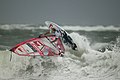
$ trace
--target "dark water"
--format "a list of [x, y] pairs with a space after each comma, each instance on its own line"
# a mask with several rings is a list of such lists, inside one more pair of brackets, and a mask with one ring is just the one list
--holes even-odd
[[27, 30], [23, 30], [15, 29], [13, 30], [0, 30], [0, 45], [9, 46], [13, 46], [18, 43], [28, 39], [30, 38], [37, 37], [41, 32], [42, 34], [43, 30], [37, 31]]
[[94, 43], [95, 42], [108, 43], [112, 41], [115, 41], [118, 36], [120, 36], [120, 32], [114, 31], [93, 31], [89, 32], [81, 31], [78, 33], [85, 36], [91, 41], [89, 42], [93, 42]]
[[[47, 30], [40, 29], [36, 30], [38, 29], [34, 30], [35, 29], [31, 30], [22, 30], [18, 29], [6, 30], [0, 29], [0, 50], [4, 49], [8, 49], [17, 44], [21, 42], [31, 38], [38, 37], [39, 35], [40, 34], [45, 33]], [[115, 41], [118, 36], [120, 36], [120, 32], [116, 31], [70, 31], [72, 30], [66, 32], [70, 33], [75, 32], [76, 32], [83, 36], [88, 37], [86, 38], [90, 41], [91, 45], [93, 43], [101, 42], [99, 43], [108, 43], [112, 41]]]

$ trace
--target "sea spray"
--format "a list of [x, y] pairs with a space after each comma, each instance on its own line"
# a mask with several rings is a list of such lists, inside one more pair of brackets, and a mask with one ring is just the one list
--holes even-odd
[[[12, 58], [10, 62], [10, 58], [11, 52], [7, 51], [0, 51], [0, 64], [1, 62], [0, 69], [0, 79], [3, 80], [119, 80], [120, 78], [120, 65], [119, 61], [120, 57], [120, 51], [119, 38], [120, 40], [119, 36], [113, 45], [113, 47], [111, 51], [110, 52], [107, 48], [104, 52], [100, 52], [95, 50], [91, 48], [90, 43], [87, 39], [88, 37], [82, 35], [82, 36], [77, 33], [71, 33], [70, 35], [77, 44], [78, 48], [79, 48], [78, 51], [69, 50], [65, 52], [65, 56], [59, 60], [59, 57], [57, 60], [57, 57], [40, 57], [40, 56], [35, 58], [27, 57], [21, 57], [13, 53], [12, 54]], [[78, 54], [80, 55], [75, 55]], [[102, 36], [104, 36], [103, 34]], [[73, 57], [74, 55], [74, 59]]]
[[80, 53], [81, 55], [86, 52], [87, 52], [87, 51], [90, 47], [89, 42], [85, 36], [80, 35], [77, 33], [74, 32], [70, 34], [70, 35], [75, 43], [76, 43], [77, 47], [77, 50], [79, 51], [79, 55]]

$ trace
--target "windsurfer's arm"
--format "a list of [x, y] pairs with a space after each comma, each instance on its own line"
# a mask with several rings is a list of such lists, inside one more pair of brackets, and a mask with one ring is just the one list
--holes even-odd
[[50, 33], [48, 30], [46, 33], [42, 34], [39, 35], [39, 38], [49, 35]]
[[50, 33], [50, 31], [46, 31], [48, 32], [44, 33], [44, 35], [49, 35]]
[[52, 43], [56, 41], [57, 41], [58, 38], [55, 38], [55, 40], [51, 41]]

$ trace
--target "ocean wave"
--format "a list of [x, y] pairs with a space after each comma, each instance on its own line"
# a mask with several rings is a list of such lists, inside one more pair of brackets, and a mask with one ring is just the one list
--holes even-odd
[[64, 29], [68, 30], [79, 31], [77, 30], [88, 31], [120, 31], [120, 27], [110, 26], [105, 26], [107, 27], [103, 26], [63, 26]]
[[[6, 80], [10, 79], [15, 80], [40, 80], [38, 79], [45, 80], [85, 80], [115, 80], [120, 79], [120, 65], [119, 61], [120, 57], [120, 37], [117, 38], [112, 51], [110, 51], [106, 50], [105, 52], [101, 52], [91, 49], [89, 42], [86, 37], [80, 35], [76, 33], [71, 33], [70, 35], [77, 44], [80, 50], [77, 53], [69, 51], [66, 51], [64, 57], [42, 57], [38, 56], [34, 58], [28, 57], [22, 57], [10, 52], [11, 51], [0, 51], [0, 75], [1, 73], [0, 79], [4, 79]], [[76, 54], [81, 54], [81, 56], [77, 56]]]
[[[64, 28], [62, 29], [68, 30], [77, 31], [81, 30], [79, 31], [120, 31], [120, 27], [110, 26], [60, 26]], [[22, 30], [34, 30], [41, 29], [45, 29], [45, 30], [49, 28], [47, 26], [39, 25], [23, 24], [7, 24], [5, 25], [0, 25], [0, 29], [7, 30], [19, 29]]]
[[12, 30], [16, 29], [23, 30], [28, 30], [41, 29], [39, 28], [43, 26], [40, 26], [38, 28], [38, 25], [25, 24], [7, 24], [5, 25], [0, 25], [0, 29], [7, 30]]

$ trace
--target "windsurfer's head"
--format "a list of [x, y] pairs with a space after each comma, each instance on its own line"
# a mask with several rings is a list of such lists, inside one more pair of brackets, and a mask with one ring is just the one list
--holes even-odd
[[54, 33], [56, 30], [56, 29], [52, 27], [50, 30], [50, 33]]
[[52, 31], [54, 31], [55, 33], [56, 29], [52, 27], [52, 29], [51, 27]]

